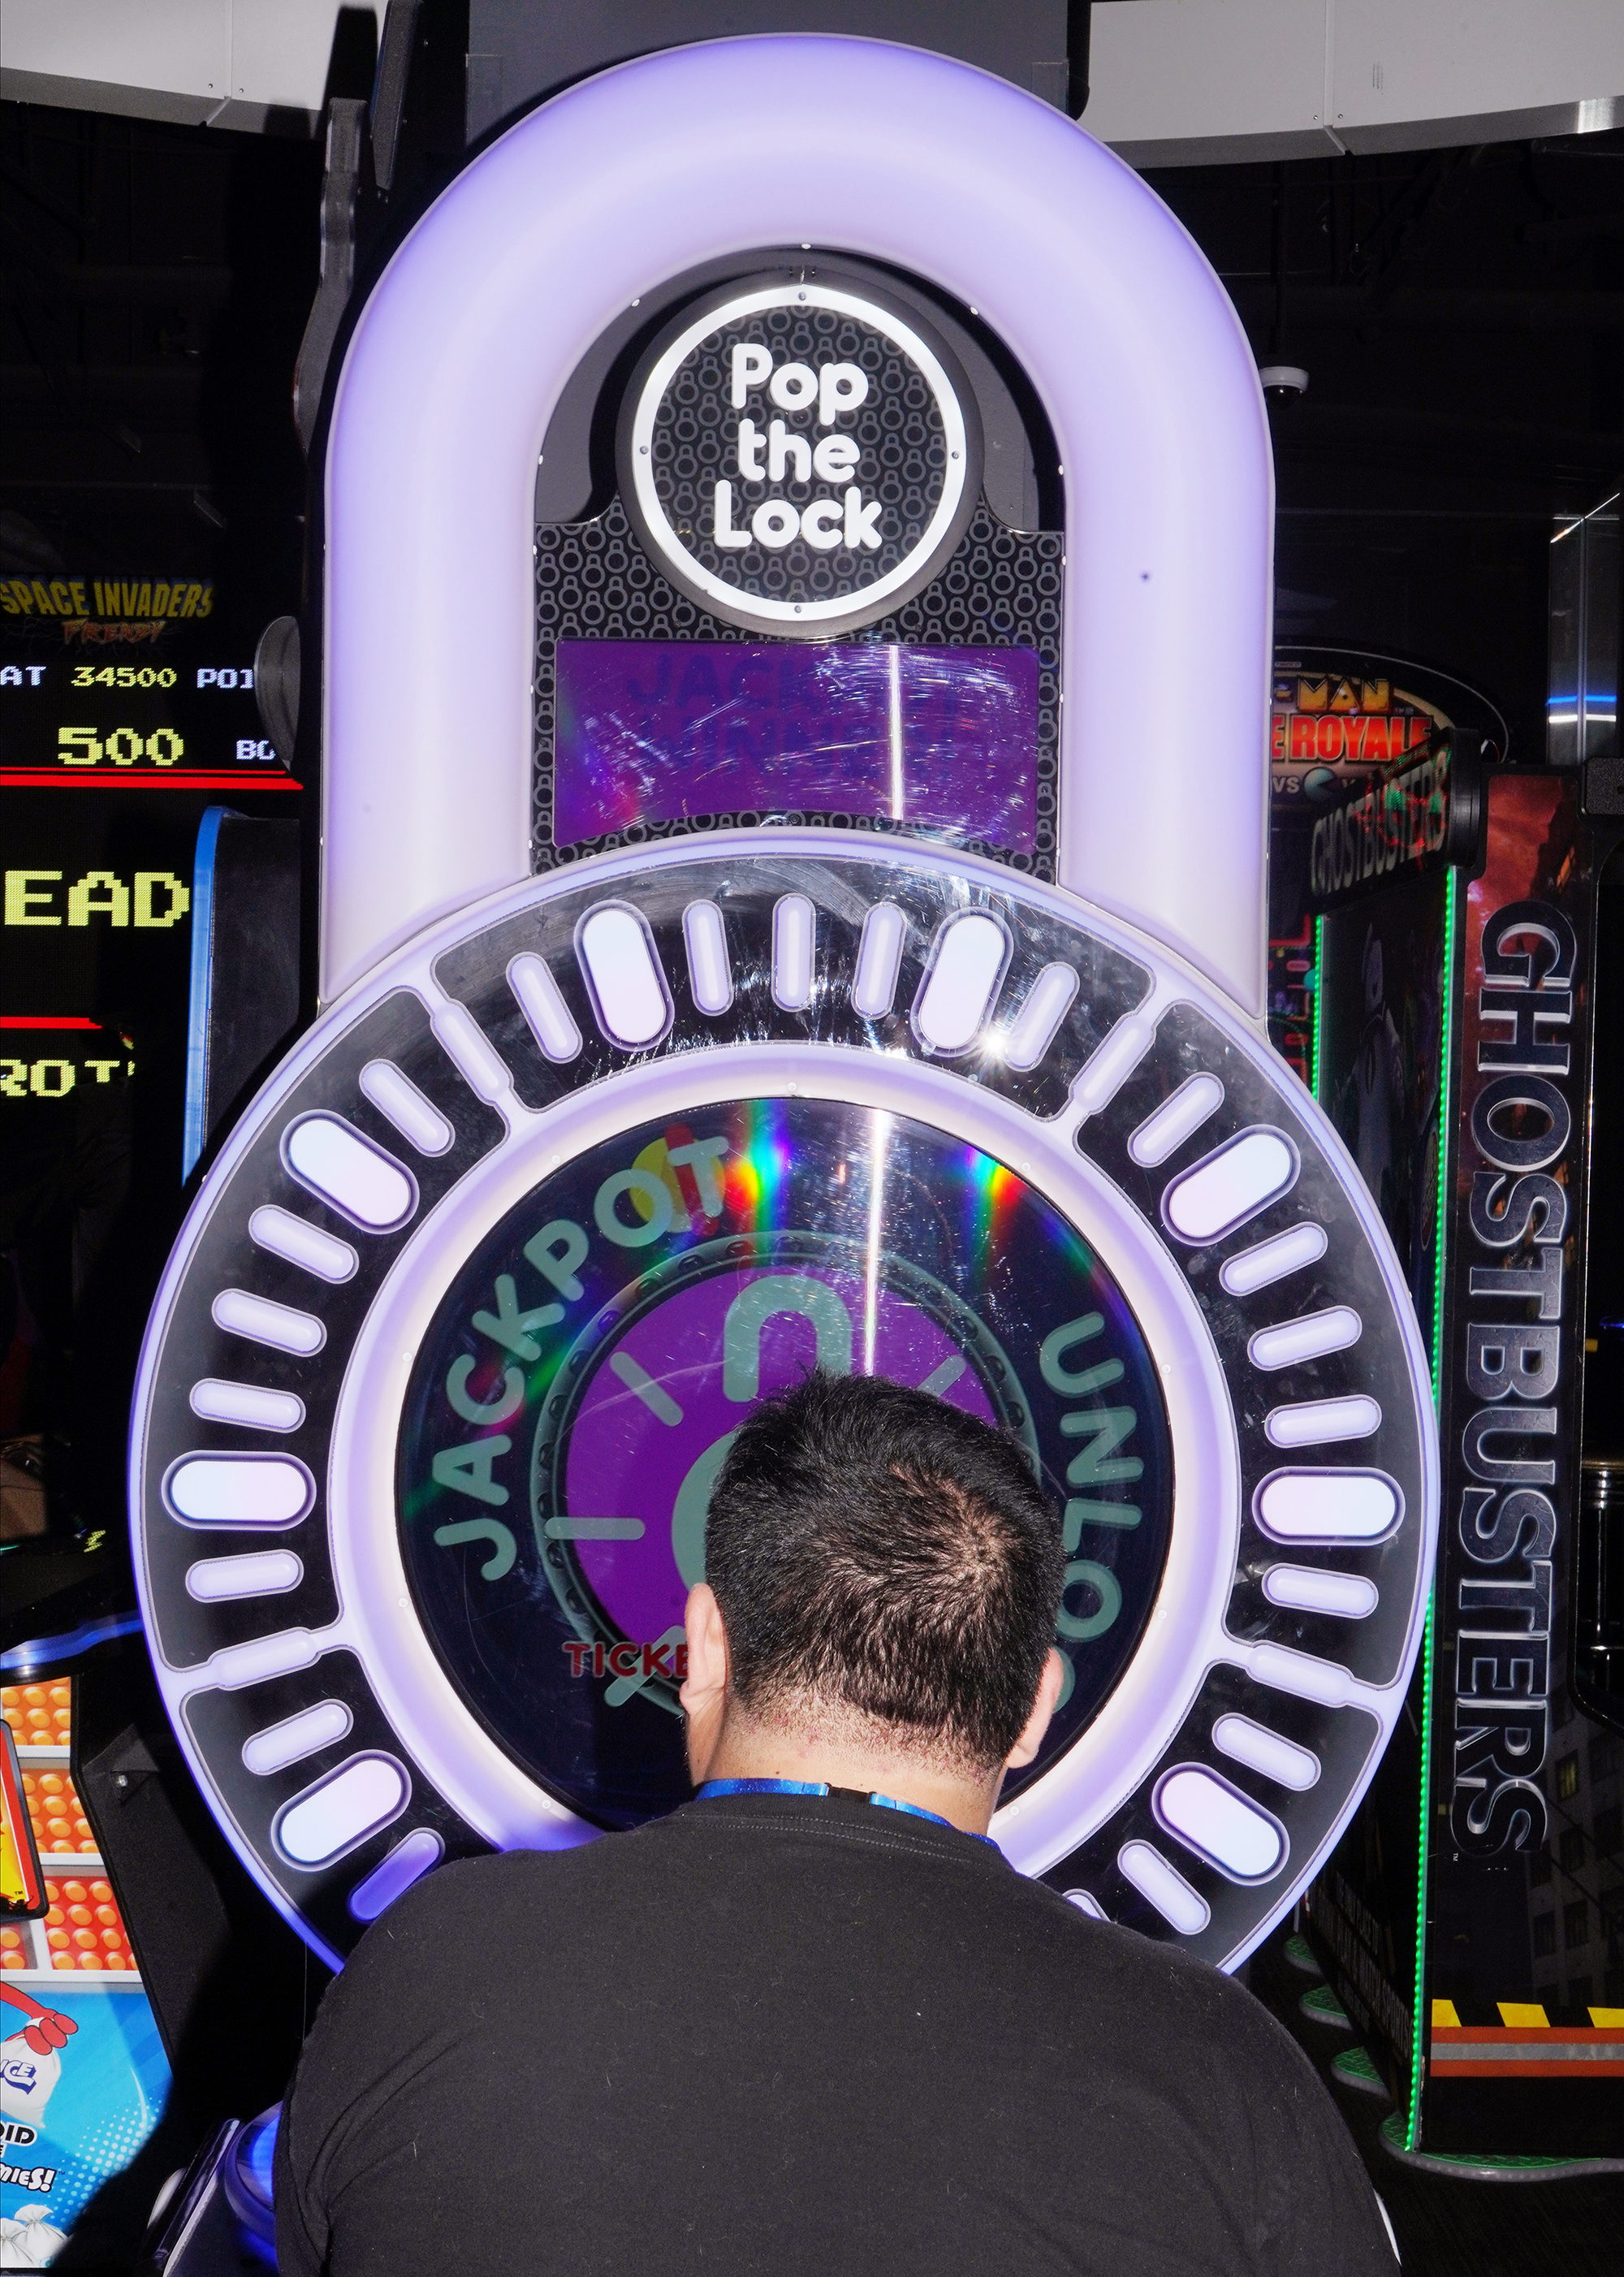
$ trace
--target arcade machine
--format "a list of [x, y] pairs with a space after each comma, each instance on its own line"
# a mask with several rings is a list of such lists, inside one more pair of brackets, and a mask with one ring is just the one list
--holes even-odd
[[[5, 844], [0, 1017], [0, 1700], [11, 1810], [6, 1841], [22, 1877], [0, 1917], [0, 2040], [4, 2040], [0, 2266], [43, 2266], [72, 2232], [82, 2252], [139, 2227], [153, 2189], [141, 2172], [167, 2106], [172, 2154], [190, 2150], [182, 2097], [171, 2096], [181, 2054], [207, 2100], [210, 2057], [194, 2026], [203, 1984], [231, 1938], [230, 1906], [263, 1908], [200, 1811], [165, 1732], [141, 1640], [125, 1525], [124, 1420], [146, 1306], [182, 1208], [182, 1183], [224, 1108], [292, 1026], [297, 1013], [298, 782], [280, 761], [256, 712], [254, 661], [223, 628], [216, 580], [168, 559], [164, 576], [67, 575], [131, 564], [73, 561], [0, 582], [0, 811]], [[252, 1000], [215, 989], [214, 953], [246, 940], [256, 945]], [[224, 1909], [210, 1862], [236, 1879]], [[186, 1825], [202, 1819], [201, 1852]]]
[[[710, 1482], [751, 1405], [812, 1364], [891, 1375], [1013, 1431], [1064, 1513], [1066, 1687], [1050, 1740], [993, 1822], [1006, 1854], [1080, 1908], [1233, 1969], [1286, 1913], [1345, 1829], [1401, 1711], [1424, 1620], [1438, 1496], [1428, 1359], [1393, 1245], [1343, 1143], [1263, 1033], [1271, 470], [1258, 377], [1223, 286], [1145, 183], [1053, 108], [942, 57], [862, 41], [784, 36], [668, 50], [572, 86], [484, 148], [400, 246], [355, 321], [330, 416], [319, 664], [322, 1011], [240, 1118], [207, 1173], [160, 1288], [141, 1366], [129, 1460], [141, 1608], [168, 1712], [204, 1797], [262, 1889], [334, 1968], [400, 1893], [448, 1857], [583, 1842], [669, 1809], [686, 1795], [677, 1694], [683, 1593], [702, 1573]], [[158, 2254], [177, 2272], [265, 2170], [263, 2125], [179, 2191]], [[1172, 732], [1188, 697], [1214, 725], [1197, 758]]]
[[1443, 1431], [1444, 1519], [1423, 1655], [1407, 1714], [1344, 1839], [1303, 1902], [1313, 1947], [1335, 1997], [1308, 1996], [1309, 2012], [1353, 2029], [1363, 2051], [1338, 2060], [1347, 2083], [1386, 2090], [1389, 2147], [1452, 2173], [1534, 2176], [1617, 2163], [1624, 2114], [1623, 1698], [1607, 1649], [1617, 1621], [1617, 1442], [1601, 1317], [1617, 1304], [1616, 1232], [1595, 1172], [1616, 1146], [1616, 1081], [1598, 1055], [1593, 1080], [1591, 1016], [1617, 954], [1598, 954], [1596, 880], [1619, 829], [1611, 749], [1599, 735], [1562, 749], [1555, 699], [1551, 752], [1544, 764], [1511, 765], [1491, 706], [1457, 684], [1369, 659], [1330, 684], [1354, 716], [1374, 687], [1431, 714], [1432, 726], [1369, 787], [1323, 803], [1306, 839], [1305, 901], [1315, 944], [1315, 1089], [1356, 1160], [1404, 1264], [1432, 1354]]

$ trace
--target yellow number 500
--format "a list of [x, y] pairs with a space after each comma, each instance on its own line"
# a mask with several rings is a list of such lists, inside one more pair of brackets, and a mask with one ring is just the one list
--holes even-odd
[[184, 754], [184, 740], [173, 728], [159, 727], [145, 738], [133, 727], [118, 727], [108, 734], [103, 743], [92, 727], [63, 726], [58, 728], [58, 750], [64, 766], [87, 766], [97, 765], [105, 756], [117, 766], [133, 766], [143, 755], [158, 766], [172, 766]]

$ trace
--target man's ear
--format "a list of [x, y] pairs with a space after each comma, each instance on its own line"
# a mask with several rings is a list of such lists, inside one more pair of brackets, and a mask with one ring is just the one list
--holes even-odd
[[1047, 1656], [1032, 1713], [1018, 1743], [1006, 1761], [1005, 1771], [1020, 1769], [1035, 1759], [1056, 1710], [1064, 1677], [1064, 1664], [1057, 1650], [1051, 1648]]
[[702, 1784], [719, 1740], [726, 1709], [728, 1672], [728, 1641], [718, 1603], [710, 1586], [699, 1582], [690, 1590], [685, 1610], [687, 1673], [679, 1694], [687, 1723], [687, 1748], [690, 1774], [695, 1784]]

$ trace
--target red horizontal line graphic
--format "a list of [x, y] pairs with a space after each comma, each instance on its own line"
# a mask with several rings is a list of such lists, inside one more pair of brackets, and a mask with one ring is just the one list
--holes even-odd
[[1433, 2048], [1448, 2048], [1451, 2045], [1549, 2045], [1554, 2041], [1576, 2045], [1616, 2046], [1624, 2058], [1624, 2027], [1567, 2027], [1558, 2024], [1543, 2027], [1437, 2026], [1430, 2032]]
[[98, 1031], [101, 1024], [82, 1016], [19, 1015], [0, 1015], [0, 1030], [74, 1030]]
[[64, 770], [0, 770], [0, 788], [36, 788], [141, 789], [187, 788], [281, 791], [300, 790], [303, 785], [286, 774], [250, 774], [247, 772], [179, 772], [161, 775], [155, 773], [115, 773], [96, 770], [71, 773]]
[[1435, 2027], [1430, 2037], [1432, 2069], [1458, 2078], [1589, 2078], [1624, 2077], [1624, 2029], [1567, 2027], [1559, 2024], [1544, 2027]]
[[1458, 2078], [1506, 2079], [1521, 2078], [1570, 2078], [1596, 2079], [1624, 2076], [1624, 2060], [1573, 2061], [1558, 2059], [1478, 2062], [1434, 2055], [1431, 2068], [1435, 2073]]

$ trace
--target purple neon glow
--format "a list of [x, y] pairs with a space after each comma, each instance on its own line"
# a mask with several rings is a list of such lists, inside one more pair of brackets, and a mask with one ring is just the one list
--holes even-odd
[[1262, 1008], [1272, 471], [1263, 401], [1247, 342], [1222, 284], [1179, 225], [1139, 176], [1051, 106], [959, 63], [889, 44], [797, 35], [714, 42], [644, 58], [583, 82], [522, 120], [460, 174], [398, 253], [358, 321], [338, 391], [328, 448], [322, 994], [329, 999], [427, 923], [528, 872], [531, 746], [533, 474], [548, 419], [570, 372], [611, 321], [662, 281], [709, 260], [804, 241], [911, 269], [979, 310], [1033, 378], [1058, 438], [1068, 504], [1060, 873], [1065, 885], [1175, 947], [1254, 1015]]
[[1034, 844], [1040, 660], [1023, 648], [911, 648], [877, 644], [828, 645], [603, 642], [560, 642], [556, 650], [553, 817], [554, 842], [566, 846], [644, 823], [726, 812], [835, 811], [893, 817], [1026, 854]]

